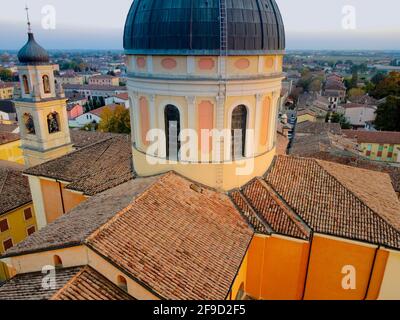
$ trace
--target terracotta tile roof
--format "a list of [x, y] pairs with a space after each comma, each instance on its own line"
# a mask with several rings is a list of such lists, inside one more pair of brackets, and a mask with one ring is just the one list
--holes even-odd
[[82, 267], [77, 267], [60, 270], [57, 270], [56, 277], [56, 287], [53, 289], [44, 289], [42, 286], [43, 276], [42, 272], [29, 273], [25, 274], [19, 274], [0, 287], [0, 300], [48, 300], [62, 288], [66, 285], [66, 283], [82, 269]]
[[348, 137], [355, 139], [360, 143], [367, 143], [388, 144], [400, 144], [400, 132], [378, 131], [373, 131], [351, 130], [343, 130], [343, 134]]
[[2, 145], [13, 142], [20, 140], [20, 135], [15, 133], [7, 132], [0, 132], [0, 145]]
[[18, 125], [17, 123], [15, 124], [8, 124], [0, 123], [0, 132], [3, 133], [3, 132], [12, 133], [18, 129]]
[[128, 135], [119, 135], [119, 136], [107, 139], [91, 145], [56, 159], [28, 169], [24, 172], [28, 175], [45, 177], [71, 183], [66, 188], [84, 193], [85, 195], [92, 196], [128, 181], [134, 178], [130, 139]]
[[121, 105], [115, 104], [110, 104], [112, 105], [107, 105], [97, 109], [92, 110], [87, 113], [90, 113], [96, 115], [99, 117], [101, 117], [103, 111], [107, 110], [108, 109], [113, 112], [117, 107], [121, 107]]
[[117, 98], [124, 100], [129, 100], [129, 96], [127, 92], [125, 93], [121, 93], [116, 95]]
[[67, 91], [70, 90], [99, 91], [106, 91], [113, 92], [126, 91], [128, 87], [122, 86], [102, 85], [95, 85], [87, 84], [89, 85], [69, 84], [63, 84], [63, 88]]
[[72, 142], [75, 148], [80, 149], [99, 142], [106, 140], [110, 138], [119, 136], [118, 134], [101, 132], [97, 131], [72, 130], [70, 130], [70, 134]]
[[[394, 207], [400, 208], [400, 202], [395, 200], [394, 192], [389, 179], [384, 173], [379, 179], [379, 188], [373, 186], [373, 180], [366, 184], [367, 179], [371, 176], [371, 172], [340, 165], [328, 164], [319, 160], [283, 156], [279, 156], [271, 169], [265, 177], [266, 181], [307, 225], [315, 232], [382, 245], [393, 248], [400, 248], [400, 232], [397, 228], [400, 214], [393, 211]], [[384, 201], [390, 201], [390, 204], [384, 205], [378, 203]], [[366, 200], [370, 195], [374, 195], [372, 199]], [[351, 179], [360, 181], [351, 183]]]
[[[310, 229], [302, 223], [297, 215], [287, 206], [283, 202], [275, 192], [261, 179], [257, 178], [245, 186], [239, 191], [233, 192], [231, 196], [236, 205], [239, 207], [244, 214], [253, 210], [261, 220], [264, 223], [268, 225], [267, 230], [270, 230], [269, 234], [276, 233], [305, 240], [310, 238]], [[254, 223], [257, 219], [248, 219], [251, 224], [255, 227], [256, 231], [260, 231]]]
[[56, 287], [53, 289], [42, 288], [43, 274], [40, 272], [21, 274], [16, 276], [0, 287], [0, 300], [133, 300], [133, 298], [90, 267], [76, 267], [56, 270]]
[[371, 105], [376, 106], [379, 104], [379, 101], [368, 95], [362, 95], [364, 96], [354, 97], [350, 98], [351, 102], [355, 103]]
[[97, 301], [104, 300], [110, 301], [115, 300], [135, 300], [130, 295], [111, 282], [92, 268], [88, 266], [86, 266], [75, 275], [73, 279], [68, 283], [53, 296], [52, 296], [51, 300], [73, 300], [77, 301], [82, 300], [88, 301], [93, 300]]
[[30, 253], [80, 245], [94, 232], [131, 203], [139, 194], [143, 192], [153, 183], [159, 178], [153, 177], [151, 178], [139, 178], [128, 182], [95, 196], [90, 198], [76, 207], [67, 214], [62, 216], [58, 219], [32, 235], [23, 241], [7, 251], [3, 257], [16, 256]]
[[22, 175], [22, 171], [9, 167], [0, 167], [0, 215], [1, 215], [31, 202], [32, 200], [28, 181], [27, 177]]
[[89, 238], [87, 245], [110, 261], [154, 293], [165, 299], [197, 299], [201, 300], [218, 299], [225, 299], [236, 276], [254, 233], [226, 195], [207, 189], [197, 192], [191, 188], [191, 182], [173, 173], [169, 173], [161, 178], [127, 208]]
[[345, 109], [363, 108], [367, 108], [376, 110], [378, 108], [375, 106], [365, 104], [353, 103], [348, 103], [341, 106]]
[[342, 128], [341, 130], [340, 124], [336, 123], [314, 122], [308, 121], [307, 121], [297, 124], [296, 129], [296, 133], [305, 134], [319, 134], [323, 133], [328, 132], [339, 135], [342, 133]]

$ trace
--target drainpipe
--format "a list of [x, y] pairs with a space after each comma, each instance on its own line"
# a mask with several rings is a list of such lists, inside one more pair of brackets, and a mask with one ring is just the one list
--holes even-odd
[[63, 194], [62, 190], [62, 186], [61, 182], [57, 181], [58, 185], [59, 183], [59, 188], [61, 200], [63, 213], [64, 214], [66, 213], [65, 208]]
[[371, 270], [367, 286], [365, 295], [363, 299], [363, 300], [367, 300], [368, 295], [372, 279], [375, 268], [377, 257], [377, 255], [381, 247], [379, 246], [378, 246], [375, 251], [373, 262], [371, 269]]
[[308, 258], [306, 272], [303, 289], [303, 292], [301, 300], [304, 300], [305, 297], [306, 289], [308, 278], [310, 263], [312, 251], [313, 242], [314, 238], [314, 233], [315, 232], [311, 231], [310, 236], [310, 246]]

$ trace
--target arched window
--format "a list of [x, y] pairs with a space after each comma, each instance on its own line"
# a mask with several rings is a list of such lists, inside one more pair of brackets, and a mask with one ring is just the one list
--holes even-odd
[[56, 255], [53, 257], [54, 267], [58, 269], [63, 267], [62, 259], [57, 255]]
[[244, 296], [245, 296], [244, 283], [241, 283], [240, 287], [236, 295], [235, 300], [243, 300]]
[[42, 78], [43, 83], [44, 93], [49, 94], [51, 92], [50, 85], [49, 77], [46, 75], [45, 74]]
[[166, 105], [164, 114], [165, 120], [166, 144], [166, 154], [168, 159], [173, 160], [178, 160], [178, 156], [180, 149], [180, 137], [179, 139], [181, 127], [180, 122], [180, 114], [178, 108], [172, 105]]
[[35, 135], [35, 128], [34, 121], [32, 115], [25, 113], [23, 117], [23, 119], [27, 133]]
[[55, 133], [60, 131], [59, 120], [59, 116], [57, 112], [52, 112], [54, 113], [50, 113], [47, 117], [48, 130], [50, 134]]
[[22, 78], [23, 85], [25, 94], [30, 94], [30, 92], [28, 78], [26, 75], [23, 75]]
[[126, 292], [128, 292], [128, 287], [126, 278], [120, 275], [117, 278], [117, 284], [119, 288]]
[[232, 158], [233, 160], [245, 157], [246, 153], [246, 139], [247, 117], [247, 109], [245, 105], [240, 105], [233, 110], [232, 117], [231, 131], [232, 137]]

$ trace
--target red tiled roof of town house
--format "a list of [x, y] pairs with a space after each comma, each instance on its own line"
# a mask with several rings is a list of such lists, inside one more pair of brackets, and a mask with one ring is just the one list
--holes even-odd
[[56, 269], [56, 275], [55, 288], [43, 288], [42, 284], [43, 280], [43, 273], [39, 272], [20, 274], [16, 276], [0, 287], [0, 300], [133, 300], [133, 298], [90, 267], [77, 267], [61, 269]]
[[15, 133], [7, 132], [0, 132], [0, 145], [6, 144], [9, 143], [20, 140], [20, 135]]
[[249, 211], [248, 204], [250, 204], [252, 208], [269, 228], [272, 232], [270, 234], [275, 233], [306, 240], [309, 239], [310, 233], [310, 229], [298, 220], [300, 220], [292, 210], [284, 204], [277, 194], [261, 179], [254, 179], [254, 180], [242, 188], [241, 191], [236, 191], [232, 193], [232, 199], [241, 210], [242, 212]]
[[360, 143], [367, 143], [388, 144], [400, 144], [400, 132], [380, 131], [373, 131], [351, 130], [343, 130], [343, 134], [348, 137], [356, 140]]
[[119, 134], [110, 133], [97, 131], [73, 130], [70, 130], [70, 132], [71, 140], [74, 146], [74, 148], [80, 149], [99, 142], [104, 141], [111, 138], [119, 136]]
[[13, 168], [9, 167], [5, 168], [0, 166], [0, 215], [8, 212], [31, 202], [32, 200], [29, 184], [27, 177], [23, 176], [22, 171], [22, 167], [20, 170]]
[[151, 177], [149, 178], [138, 178], [127, 182], [90, 198], [73, 209], [68, 214], [64, 215], [38, 231], [17, 245], [9, 249], [3, 257], [9, 257], [16, 256], [62, 248], [72, 247], [82, 245], [89, 236], [112, 218], [119, 212], [125, 208], [150, 186], [160, 177]]
[[93, 300], [99, 301], [100, 300], [110, 301], [121, 300], [134, 300], [134, 298], [114, 284], [92, 268], [88, 266], [86, 266], [79, 271], [72, 279], [51, 298], [51, 300]]
[[121, 93], [116, 95], [117, 98], [124, 100], [128, 100], [129, 98], [129, 96], [127, 92], [125, 93]]
[[63, 84], [63, 88], [67, 90], [86, 90], [105, 91], [125, 91], [128, 89], [124, 86], [120, 86], [104, 85], [90, 85], [92, 84], [86, 85], [67, 84]]
[[360, 104], [369, 105], [377, 106], [379, 103], [379, 101], [368, 95], [364, 95], [362, 96], [349, 98], [352, 103], [356, 103]]
[[38, 176], [55, 179], [69, 183], [67, 189], [78, 191], [90, 196], [99, 193], [135, 178], [134, 177], [130, 140], [129, 135], [119, 135], [88, 146], [61, 157], [30, 168], [25, 171], [26, 175]]
[[355, 103], [346, 103], [348, 104], [343, 104], [342, 107], [346, 109], [359, 108], [365, 108], [376, 109], [376, 107], [371, 105]]
[[[318, 160], [285, 156], [279, 156], [270, 170], [265, 176], [265, 180], [290, 208], [315, 232], [382, 245], [393, 248], [400, 248], [400, 230], [399, 225], [400, 213], [394, 211], [400, 207], [400, 203], [395, 194], [388, 175], [330, 163]], [[369, 179], [372, 175], [380, 184], [376, 187], [369, 183], [365, 183], [365, 179]], [[351, 179], [360, 181], [351, 183]], [[384, 205], [379, 202], [389, 202]]]
[[89, 238], [87, 245], [161, 298], [170, 299], [213, 299], [217, 300], [226, 298], [239, 269], [253, 235], [252, 230], [226, 195], [207, 189], [195, 191], [191, 182], [172, 172], [161, 178], [124, 210]]
[[335, 134], [340, 135], [342, 131], [340, 124], [336, 123], [314, 122], [308, 121], [304, 121], [306, 122], [299, 123], [296, 127], [296, 133], [305, 134], [318, 134], [328, 132]]
[[15, 84], [13, 83], [6, 82], [4, 83], [0, 83], [0, 89], [11, 88], [15, 86]]
[[110, 104], [97, 109], [91, 110], [89, 113], [96, 115], [100, 117], [105, 110], [109, 110], [113, 112], [113, 111], [119, 107], [121, 107], [121, 105], [115, 104]]

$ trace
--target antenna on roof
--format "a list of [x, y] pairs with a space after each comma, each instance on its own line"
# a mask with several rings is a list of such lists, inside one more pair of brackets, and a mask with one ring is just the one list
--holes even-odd
[[25, 11], [26, 9], [27, 21], [28, 29], [28, 33], [32, 33], [31, 24], [29, 14], [29, 9], [26, 3]]

